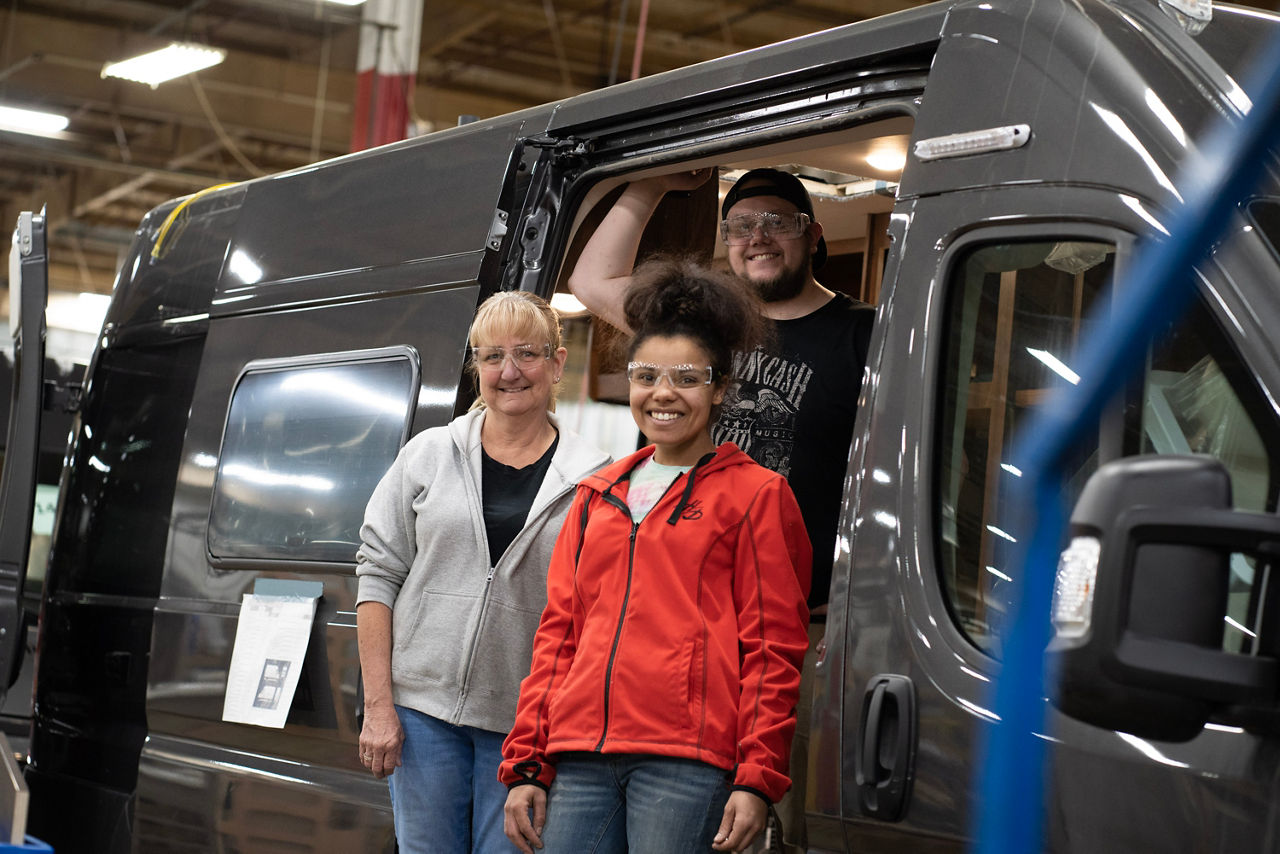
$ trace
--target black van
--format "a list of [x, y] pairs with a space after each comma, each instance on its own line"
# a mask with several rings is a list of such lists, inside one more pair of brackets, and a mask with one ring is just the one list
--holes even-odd
[[[354, 614], [356, 534], [367, 495], [406, 437], [464, 411], [474, 393], [463, 380], [466, 327], [479, 301], [499, 288], [558, 293], [586, 235], [629, 178], [716, 165], [723, 185], [755, 165], [786, 167], [808, 182], [831, 254], [822, 282], [879, 306], [847, 474], [824, 658], [815, 685], [806, 808], [815, 852], [963, 851], [970, 840], [980, 743], [996, 723], [989, 699], [1020, 570], [1011, 564], [1011, 439], [1048, 396], [1070, 384], [1077, 343], [1106, 308], [1138, 239], [1157, 238], [1181, 203], [1179, 172], [1218, 120], [1239, 121], [1251, 107], [1244, 77], [1250, 58], [1280, 30], [1276, 14], [1197, 0], [948, 0], [165, 204], [144, 218], [124, 267], [87, 377], [63, 476], [41, 616], [28, 780], [32, 832], [61, 851], [392, 851], [388, 794], [355, 761], [361, 697]], [[1154, 690], [1176, 699], [1182, 685], [1125, 687], [1122, 673], [1105, 703], [1066, 701], [1047, 710], [1047, 796], [1045, 852], [1274, 852], [1280, 832], [1276, 682], [1196, 698], [1177, 733], [1141, 726]], [[1280, 161], [1276, 162], [1198, 275], [1198, 296], [1184, 321], [1151, 331], [1147, 362], [1072, 456], [1071, 502], [1099, 467], [1127, 457], [1211, 455], [1229, 476], [1229, 507], [1274, 515], [1280, 495], [1280, 300]], [[301, 678], [283, 730], [223, 722], [222, 706], [242, 595], [266, 580], [320, 582], [322, 592]], [[1202, 645], [1267, 670], [1280, 649], [1268, 557], [1242, 554], [1222, 559], [1221, 610]], [[689, 197], [665, 200], [646, 242], [713, 255], [717, 196], [713, 181]], [[567, 321], [581, 386], [603, 401], [617, 392], [616, 368], [593, 342], [591, 318]], [[14, 246], [24, 292], [38, 293], [43, 219], [28, 217]], [[7, 464], [1, 544], [18, 537], [24, 482]], [[20, 376], [16, 431], [28, 430], [40, 411], [38, 371]], [[25, 362], [36, 364], [40, 310], [23, 307]], [[16, 563], [0, 552], [0, 589], [12, 593]], [[613, 423], [584, 398], [581, 423]], [[0, 639], [17, 637], [4, 603]], [[1078, 672], [1070, 690], [1087, 694], [1091, 683]]]

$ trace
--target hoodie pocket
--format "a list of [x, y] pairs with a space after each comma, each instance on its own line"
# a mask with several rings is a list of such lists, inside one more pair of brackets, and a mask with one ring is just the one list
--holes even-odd
[[696, 694], [696, 687], [698, 680], [698, 670], [695, 666], [698, 648], [695, 640], [689, 637], [680, 646], [673, 662], [672, 684], [676, 686], [672, 696], [672, 715], [674, 725], [686, 729], [692, 725], [692, 701]]
[[424, 591], [418, 602], [395, 614], [392, 670], [413, 680], [446, 685], [458, 682], [462, 659], [469, 649], [479, 601], [476, 597], [435, 591]]
[[633, 733], [639, 737], [664, 741], [674, 738], [678, 741], [691, 729], [693, 720], [692, 701], [701, 679], [697, 642], [690, 637], [671, 644], [667, 649], [648, 647], [640, 657], [616, 666], [613, 672], [614, 689], [611, 693], [611, 720], [619, 722], [616, 730], [611, 723], [611, 732], [621, 738]]

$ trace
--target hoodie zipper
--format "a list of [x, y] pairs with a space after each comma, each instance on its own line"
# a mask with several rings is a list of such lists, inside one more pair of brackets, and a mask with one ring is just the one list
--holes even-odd
[[[482, 598], [481, 611], [478, 618], [475, 631], [471, 636], [463, 666], [462, 680], [454, 713], [455, 720], [460, 718], [468, 695], [476, 649], [486, 622], [492, 587], [497, 570], [497, 565], [491, 565], [487, 571]], [[539, 508], [537, 516], [542, 517], [552, 505], [565, 494], [574, 488], [571, 482], [566, 485]], [[526, 519], [526, 524], [507, 547], [508, 552], [527, 531], [530, 519]], [[488, 554], [486, 539], [485, 552], [491, 561], [492, 555]], [[483, 520], [483, 509], [480, 516]]]
[[[604, 684], [604, 707], [602, 733], [599, 741], [594, 748], [595, 752], [602, 752], [609, 728], [612, 674], [627, 610], [633, 577], [635, 547], [639, 523], [632, 520], [629, 538], [628, 565], [627, 580], [618, 620], [606, 670]], [[630, 517], [630, 508], [610, 492], [604, 495], [605, 500], [619, 509]]]
[[[640, 522], [630, 521], [627, 581], [604, 679], [604, 704], [602, 734], [594, 749], [595, 752], [602, 752], [609, 730], [611, 708], [610, 704], [612, 675], [628, 604], [633, 579], [635, 547]], [[644, 518], [648, 520], [682, 475], [690, 479], [686, 486], [669, 523], [673, 524], [689, 498], [692, 482], [699, 467], [711, 461], [716, 453], [712, 452], [701, 459], [687, 472], [674, 479]], [[618, 479], [602, 495], [602, 499], [618, 509], [631, 519], [631, 511], [627, 504], [612, 493], [612, 487], [623, 478]]]

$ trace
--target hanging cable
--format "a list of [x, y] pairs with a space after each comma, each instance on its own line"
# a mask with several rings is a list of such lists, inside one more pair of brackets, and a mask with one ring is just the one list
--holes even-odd
[[327, 79], [329, 71], [330, 53], [332, 37], [327, 18], [324, 25], [324, 37], [322, 41], [317, 80], [316, 103], [313, 121], [310, 154], [310, 160], [314, 162], [320, 159], [320, 153], [327, 87]]
[[197, 76], [193, 74], [188, 76], [198, 102], [218, 137], [226, 149], [251, 176], [258, 177], [266, 174], [264, 170], [260, 169], [248, 160], [225, 129], [214, 112], [205, 94], [202, 86]]
[[572, 82], [568, 60], [560, 32], [554, 6], [553, 0], [543, 0], [544, 11], [547, 19], [551, 41], [560, 67], [562, 83], [566, 91], [566, 95], [572, 94]]

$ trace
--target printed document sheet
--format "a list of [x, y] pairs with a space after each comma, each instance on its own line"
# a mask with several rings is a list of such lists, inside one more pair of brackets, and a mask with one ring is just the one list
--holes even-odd
[[224, 702], [223, 720], [283, 729], [294, 696], [310, 636], [317, 603], [315, 597], [245, 594], [242, 602]]

